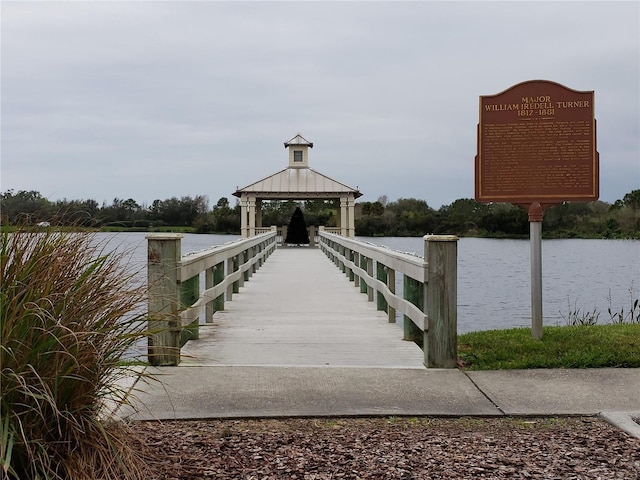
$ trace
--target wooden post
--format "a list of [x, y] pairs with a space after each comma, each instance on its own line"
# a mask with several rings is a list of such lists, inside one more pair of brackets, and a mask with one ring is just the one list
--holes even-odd
[[[368, 270], [368, 259], [364, 255], [360, 254], [360, 262], [359, 264], [360, 268], [366, 271]], [[363, 279], [361, 279], [359, 284], [360, 286], [360, 293], [367, 293], [367, 286], [366, 282], [363, 277]]]
[[[234, 257], [227, 259], [226, 264], [226, 269], [227, 275], [230, 275], [234, 270]], [[232, 283], [228, 285], [226, 295], [226, 300], [231, 301], [233, 300], [234, 287], [233, 283]]]
[[[343, 247], [342, 252], [343, 255], [346, 260], [350, 260], [351, 258], [351, 251], [347, 247]], [[347, 267], [346, 263], [343, 262], [343, 273], [348, 277], [346, 278], [350, 278], [350, 275], [351, 269]]]
[[[195, 276], [179, 283], [181, 309], [188, 308], [199, 299], [200, 294], [199, 290], [200, 280], [199, 275]], [[180, 333], [180, 346], [182, 347], [187, 341], [199, 338], [199, 318], [196, 318], [192, 323], [182, 326]]]
[[148, 244], [148, 327], [149, 331], [148, 346], [148, 357], [150, 365], [159, 366], [177, 366], [180, 361], [180, 334], [181, 326], [178, 314], [180, 301], [180, 296], [177, 279], [178, 269], [178, 263], [181, 258], [181, 234], [157, 234], [147, 236]]
[[261, 267], [263, 258], [261, 255], [262, 250], [263, 246], [261, 242], [254, 247], [255, 249], [255, 254], [258, 258], [257, 262], [254, 265], [254, 274]]
[[[233, 268], [233, 272], [235, 272], [239, 270], [239, 256], [237, 255], [232, 258]], [[240, 284], [242, 279], [240, 279], [235, 282], [233, 282], [233, 292], [234, 294], [239, 293]]]
[[316, 226], [311, 225], [310, 227], [309, 225], [309, 242], [310, 240], [309, 246], [311, 247], [315, 247], [316, 243], [315, 241], [316, 233]]
[[428, 328], [425, 334], [425, 343], [424, 347], [425, 363], [426, 367], [445, 368], [456, 368], [457, 362], [457, 237], [450, 235], [429, 235], [424, 237], [425, 243], [424, 257], [428, 264], [426, 304], [427, 304]]
[[[360, 264], [360, 260], [361, 254], [355, 251], [353, 251], [353, 261], [354, 265], [359, 266]], [[358, 288], [360, 287], [360, 277], [352, 271], [353, 276], [354, 286]]]
[[[373, 278], [373, 274], [374, 262], [372, 258], [367, 258], [366, 267], [366, 271], [367, 269], [368, 276]], [[374, 301], [374, 288], [370, 287], [367, 284], [367, 289], [368, 299], [369, 303]]]
[[271, 249], [270, 254], [275, 252], [276, 249], [278, 244], [278, 239], [277, 241], [278, 233], [278, 227], [272, 224], [271, 229], [275, 236], [271, 239], [271, 243], [270, 247]]
[[[385, 265], [377, 260], [376, 265], [376, 277], [377, 279], [386, 283], [387, 279], [387, 274]], [[377, 310], [386, 312], [388, 307], [386, 300], [380, 292], [376, 292], [376, 296]]]
[[[205, 290], [211, 289], [214, 285], [214, 267], [205, 269]], [[214, 305], [214, 301], [210, 301], [206, 303], [205, 310], [205, 323], [213, 323]]]
[[[224, 262], [220, 262], [214, 266], [213, 278], [213, 282], [214, 286], [220, 283], [224, 280], [225, 276], [224, 267]], [[220, 311], [224, 310], [224, 294], [222, 294], [216, 298], [213, 303], [213, 307], [214, 311]]]
[[[248, 260], [248, 252], [249, 251], [245, 250], [239, 254], [239, 259], [240, 264], [245, 264]], [[248, 281], [249, 275], [248, 271], [244, 271], [239, 281], [239, 287], [243, 287], [246, 280], [247, 281]]]
[[[253, 259], [256, 257], [257, 253], [257, 246], [254, 245], [254, 246], [250, 248], [250, 258]], [[258, 268], [255, 262], [254, 262], [251, 267], [250, 272], [250, 276], [257, 272], [257, 268]]]
[[[393, 294], [395, 294], [396, 290], [395, 270], [391, 269], [392, 268], [387, 268], [387, 286], [389, 290]], [[388, 323], [396, 323], [396, 309], [388, 305], [387, 309], [388, 317]]]
[[[424, 312], [424, 302], [425, 298], [424, 291], [425, 288], [423, 283], [410, 277], [403, 275], [403, 297]], [[403, 339], [409, 341], [413, 341], [422, 348], [424, 348], [424, 335], [422, 330], [417, 326], [413, 322], [409, 317], [405, 315], [403, 325], [404, 336]]]
[[[351, 262], [355, 263], [356, 254], [355, 251], [349, 249], [348, 252], [348, 257]], [[350, 281], [354, 281], [354, 279], [355, 275], [353, 270], [352, 269], [348, 269], [349, 279]]]

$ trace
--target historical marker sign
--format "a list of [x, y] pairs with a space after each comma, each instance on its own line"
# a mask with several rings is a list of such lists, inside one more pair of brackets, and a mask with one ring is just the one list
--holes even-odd
[[542, 339], [542, 270], [541, 249], [543, 212], [545, 207], [566, 201], [586, 201], [599, 199], [599, 170], [594, 113], [594, 92], [573, 90], [554, 82], [534, 80], [518, 84], [498, 94], [480, 97], [480, 110], [478, 130], [478, 149], [475, 165], [475, 199], [482, 202], [506, 202], [526, 206], [529, 214], [531, 249], [531, 277], [532, 337]]
[[478, 132], [478, 150], [475, 166], [475, 199], [482, 202], [504, 202], [525, 205], [535, 204], [549, 205], [566, 201], [587, 201], [599, 199], [599, 170], [594, 113], [594, 91], [575, 91], [555, 82], [534, 80], [518, 84], [496, 95], [481, 96]]

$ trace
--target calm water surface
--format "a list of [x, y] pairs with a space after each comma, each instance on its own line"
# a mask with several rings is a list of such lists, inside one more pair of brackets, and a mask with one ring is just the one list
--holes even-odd
[[[640, 298], [640, 240], [588, 240], [570, 239], [566, 240], [542, 240], [543, 310], [544, 325], [564, 325], [570, 310], [579, 309], [584, 312], [600, 311], [600, 324], [609, 321], [608, 309], [628, 312], [633, 299]], [[531, 325], [530, 288], [530, 240], [460, 238], [458, 246], [458, 329], [460, 333], [479, 330], [500, 329]], [[98, 234], [119, 249], [128, 247], [132, 252], [132, 264], [144, 273], [146, 266], [146, 233]], [[358, 237], [358, 239], [400, 251], [423, 255], [423, 239], [414, 237], [384, 237], [378, 238]], [[206, 235], [184, 234], [182, 241], [182, 253], [191, 252], [237, 240], [240, 236], [228, 235]], [[401, 288], [402, 279], [398, 278], [398, 292]]]
[[[605, 323], [610, 319], [607, 310], [611, 305], [612, 311], [630, 310], [631, 298], [640, 298], [640, 240], [599, 240], [565, 239], [559, 240], [542, 240], [543, 320], [545, 325], [565, 325], [570, 310], [578, 309], [582, 312], [600, 311], [599, 323]], [[531, 325], [531, 287], [530, 244], [529, 240], [461, 238], [458, 245], [458, 329], [460, 333], [479, 330], [499, 329]], [[358, 237], [358, 239], [385, 246], [396, 250], [424, 255], [423, 238], [402, 238], [392, 237], [374, 238]]]

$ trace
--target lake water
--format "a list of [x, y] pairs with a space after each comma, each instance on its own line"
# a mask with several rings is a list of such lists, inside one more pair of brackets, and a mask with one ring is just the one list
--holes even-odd
[[[599, 323], [605, 323], [610, 319], [607, 310], [610, 305], [613, 312], [630, 309], [631, 299], [640, 298], [640, 240], [608, 240], [565, 239], [559, 240], [542, 240], [543, 321], [545, 325], [565, 325], [570, 310], [578, 309], [582, 312], [591, 312], [595, 309], [600, 312]], [[461, 238], [458, 243], [458, 333], [481, 330], [500, 329], [522, 326], [531, 326], [531, 285], [530, 244], [529, 240]], [[422, 256], [424, 252], [423, 238], [374, 238], [358, 237], [358, 239], [406, 252], [414, 252]]]
[[[542, 240], [543, 320], [545, 325], [564, 325], [570, 310], [578, 309], [582, 312], [600, 311], [600, 324], [609, 321], [607, 310], [611, 305], [612, 312], [629, 311], [633, 299], [640, 298], [640, 240], [592, 240], [568, 239], [564, 240]], [[458, 332], [497, 329], [531, 325], [530, 288], [530, 240], [460, 238], [458, 245]], [[97, 234], [120, 248], [132, 249], [132, 263], [143, 271], [146, 267], [146, 233], [128, 233], [108, 234]], [[356, 237], [361, 240], [404, 252], [412, 252], [423, 256], [423, 238], [407, 237], [384, 237], [378, 238]], [[182, 240], [182, 253], [198, 251], [238, 239], [235, 235], [205, 235], [185, 234]], [[402, 278], [397, 280], [401, 288]]]

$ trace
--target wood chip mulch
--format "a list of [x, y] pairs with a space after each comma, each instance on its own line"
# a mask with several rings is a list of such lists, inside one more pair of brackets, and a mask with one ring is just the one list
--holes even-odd
[[541, 479], [615, 479], [640, 480], [640, 440], [626, 434], [597, 417], [519, 418], [372, 418], [225, 420], [155, 422], [137, 422], [131, 426], [152, 459], [151, 464], [156, 473], [152, 480], [240, 479], [247, 480], [288, 479]]

